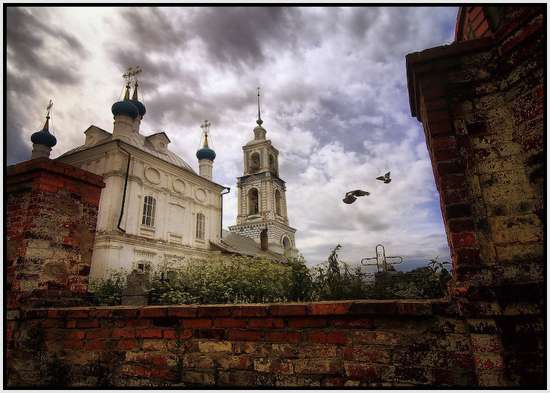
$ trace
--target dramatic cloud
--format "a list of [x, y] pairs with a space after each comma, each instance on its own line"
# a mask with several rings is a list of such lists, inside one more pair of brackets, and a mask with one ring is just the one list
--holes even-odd
[[[91, 123], [112, 131], [111, 104], [118, 99], [122, 86], [121, 75], [128, 66], [140, 65], [144, 71], [141, 78], [142, 96], [148, 110], [141, 129], [146, 134], [165, 130], [172, 142], [170, 147], [196, 168], [195, 152], [200, 142], [199, 124], [205, 119], [212, 121], [212, 142], [217, 154], [214, 166], [214, 180], [232, 187], [232, 193], [225, 197], [224, 225], [236, 222], [236, 178], [242, 174], [242, 145], [251, 139], [256, 115], [256, 86], [262, 86], [262, 116], [268, 136], [280, 151], [280, 174], [286, 182], [290, 224], [297, 228], [297, 245], [310, 264], [321, 262], [338, 242], [343, 245], [342, 258], [355, 263], [364, 256], [373, 256], [376, 244], [383, 243], [390, 254], [416, 261], [437, 256], [449, 258], [431, 167], [420, 123], [410, 117], [405, 68], [405, 54], [451, 42], [457, 8], [361, 7], [337, 8], [312, 7], [84, 8], [55, 8], [41, 9], [9, 7], [7, 20], [8, 64], [8, 164], [30, 157], [30, 134], [40, 128], [45, 104], [51, 96], [55, 100], [54, 127], [59, 141], [54, 156], [82, 143], [84, 131]], [[341, 202], [346, 190], [362, 188], [372, 193], [349, 206]], [[387, 185], [374, 179], [389, 170], [394, 180]]]

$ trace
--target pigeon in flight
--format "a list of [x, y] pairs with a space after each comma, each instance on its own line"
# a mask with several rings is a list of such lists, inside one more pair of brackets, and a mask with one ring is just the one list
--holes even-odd
[[391, 182], [390, 173], [391, 172], [387, 172], [385, 175], [377, 177], [376, 180], [378, 180], [382, 181], [386, 184], [387, 184]]
[[350, 191], [346, 193], [344, 199], [343, 197], [343, 202], [347, 204], [350, 204], [356, 201], [357, 197], [370, 195], [370, 193], [366, 191], [360, 190], [353, 190], [355, 191]]

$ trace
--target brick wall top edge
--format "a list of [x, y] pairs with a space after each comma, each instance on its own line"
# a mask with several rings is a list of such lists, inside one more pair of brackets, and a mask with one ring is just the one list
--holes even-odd
[[424, 51], [410, 53], [406, 55], [407, 68], [415, 64], [429, 62], [442, 58], [445, 58], [457, 56], [462, 56], [476, 51], [485, 50], [495, 45], [494, 39], [490, 37], [485, 37], [473, 40], [460, 42], [454, 42], [451, 44], [439, 46], [423, 50]]
[[271, 315], [300, 317], [305, 316], [340, 315], [397, 315], [422, 316], [433, 315], [434, 305], [438, 309], [449, 302], [444, 299], [428, 300], [364, 300], [342, 301], [331, 301], [304, 303], [241, 304], [190, 305], [144, 306], [116, 306], [49, 308], [38, 308], [25, 310], [24, 317], [37, 316], [44, 314], [59, 314], [60, 317], [67, 312], [103, 310], [107, 317], [109, 310], [135, 310], [137, 315], [149, 314], [153, 315], [162, 314], [168, 316], [174, 314], [178, 314], [177, 311], [187, 310], [186, 317], [194, 317], [199, 316], [203, 318], [209, 316], [209, 311], [213, 311], [211, 317], [219, 317], [218, 312], [220, 308], [227, 310], [223, 315], [238, 317], [249, 314], [253, 310], [261, 310], [257, 316], [267, 316]]
[[79, 181], [103, 188], [105, 185], [102, 177], [85, 170], [63, 163], [46, 158], [40, 158], [26, 161], [6, 167], [7, 183], [12, 178], [25, 174], [40, 171], [45, 171], [53, 173]]

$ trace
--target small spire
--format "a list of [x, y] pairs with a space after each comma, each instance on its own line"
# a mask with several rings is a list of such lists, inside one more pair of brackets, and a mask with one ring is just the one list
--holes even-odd
[[129, 81], [126, 85], [125, 90], [124, 101], [128, 101], [129, 99], [130, 89], [130, 85]]
[[258, 117], [257, 121], [256, 121], [259, 126], [261, 126], [263, 122], [261, 118], [260, 103], [260, 87], [257, 88], [258, 110]]
[[133, 102], [134, 101], [138, 101], [138, 83], [137, 78], [134, 83], [134, 89], [132, 97]]
[[208, 138], [209, 128], [211, 124], [208, 120], [204, 120], [204, 121], [200, 126], [203, 131], [204, 140], [203, 141], [203, 148], [208, 148]]
[[43, 131], [49, 132], [49, 122], [51, 109], [53, 106], [53, 101], [50, 99], [46, 109], [47, 109], [46, 118], [45, 125], [44, 123]]

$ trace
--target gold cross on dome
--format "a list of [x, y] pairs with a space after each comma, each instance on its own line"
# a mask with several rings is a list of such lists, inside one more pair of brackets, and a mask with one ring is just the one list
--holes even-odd
[[137, 81], [137, 75], [141, 73], [143, 71], [142, 70], [139, 65], [135, 67], [129, 67], [125, 73], [123, 74], [123, 78], [125, 79], [128, 84], [132, 81]]
[[53, 106], [53, 101], [50, 99], [46, 109], [47, 109], [47, 113], [46, 116], [49, 117], [51, 109]]
[[201, 128], [205, 134], [208, 134], [209, 130], [209, 128], [211, 124], [208, 120], [204, 120], [200, 127], [202, 127]]

